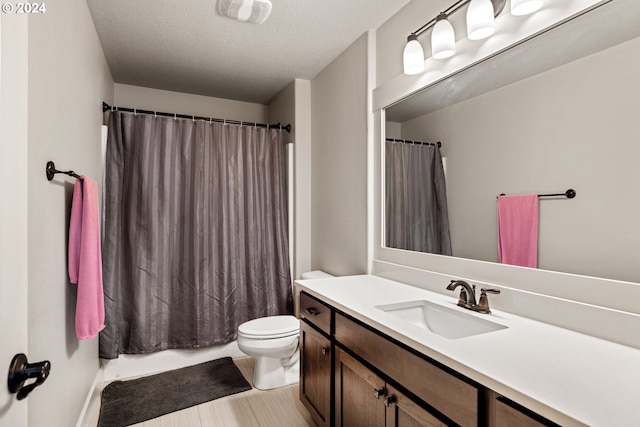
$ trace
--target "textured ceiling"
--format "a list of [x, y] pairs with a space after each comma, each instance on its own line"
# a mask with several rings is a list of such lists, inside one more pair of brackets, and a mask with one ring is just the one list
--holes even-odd
[[377, 28], [406, 4], [408, 0], [274, 0], [271, 15], [264, 24], [259, 25], [239, 22], [219, 15], [217, 11], [218, 0], [87, 0], [106, 58], [115, 81], [119, 83], [267, 104], [275, 95], [295, 78], [311, 79], [367, 30]]

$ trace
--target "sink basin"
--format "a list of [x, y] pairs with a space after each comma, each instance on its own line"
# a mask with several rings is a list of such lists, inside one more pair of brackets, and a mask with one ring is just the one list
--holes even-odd
[[377, 306], [375, 307], [411, 324], [430, 331], [445, 338], [452, 339], [456, 339], [495, 331], [507, 328], [508, 327], [467, 313], [464, 308], [451, 308], [432, 303], [425, 300], [418, 300]]

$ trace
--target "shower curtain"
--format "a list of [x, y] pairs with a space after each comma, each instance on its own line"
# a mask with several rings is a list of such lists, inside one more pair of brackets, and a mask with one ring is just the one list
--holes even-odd
[[109, 119], [105, 193], [105, 238], [103, 244], [104, 283], [106, 327], [100, 335], [100, 358], [112, 359], [121, 354], [149, 353], [166, 349], [202, 347], [234, 341], [238, 324], [256, 317], [292, 313], [291, 280], [288, 255], [286, 173], [282, 130], [122, 112], [112, 112]]
[[451, 251], [444, 170], [439, 146], [407, 143], [395, 141], [387, 141], [385, 152], [385, 226], [387, 247], [446, 255], [451, 255]]

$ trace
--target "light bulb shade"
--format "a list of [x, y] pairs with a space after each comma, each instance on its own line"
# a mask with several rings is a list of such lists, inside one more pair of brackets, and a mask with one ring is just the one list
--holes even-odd
[[543, 5], [543, 0], [511, 0], [511, 14], [517, 16], [526, 15], [534, 12], [540, 9]]
[[404, 49], [403, 56], [404, 73], [408, 75], [414, 75], [424, 71], [424, 52], [422, 47], [415, 34], [411, 34]]
[[432, 56], [437, 59], [442, 59], [450, 57], [455, 54], [455, 34], [452, 26], [443, 12], [437, 18], [431, 36], [432, 52]]
[[478, 40], [483, 39], [493, 34], [495, 30], [494, 8], [491, 0], [471, 0], [466, 14], [467, 30], [467, 35], [470, 40]]

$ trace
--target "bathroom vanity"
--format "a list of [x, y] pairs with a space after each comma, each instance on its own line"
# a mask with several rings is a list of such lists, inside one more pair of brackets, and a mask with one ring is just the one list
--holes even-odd
[[640, 357], [639, 350], [496, 310], [489, 314], [476, 313], [457, 306], [457, 294], [445, 295], [375, 276], [363, 275], [296, 282], [300, 292], [301, 341], [300, 397], [317, 424], [323, 426], [486, 426], [631, 425], [640, 417], [634, 398], [640, 395], [636, 365]]

